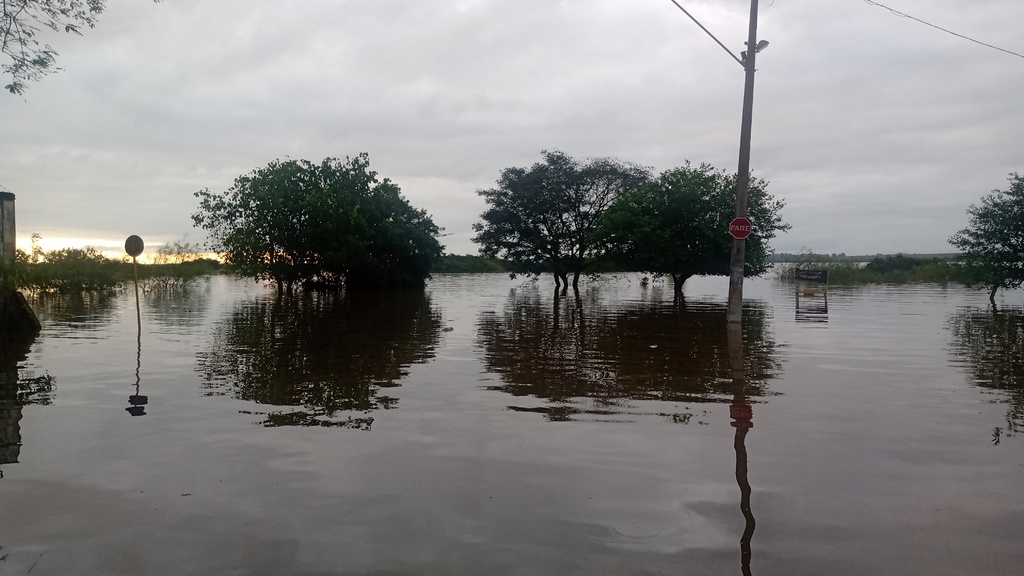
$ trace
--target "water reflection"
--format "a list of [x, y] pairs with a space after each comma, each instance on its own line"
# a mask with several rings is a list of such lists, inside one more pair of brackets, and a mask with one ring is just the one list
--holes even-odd
[[741, 557], [741, 571], [744, 576], [750, 576], [752, 553], [751, 543], [756, 524], [751, 507], [752, 490], [748, 477], [748, 459], [745, 441], [749, 431], [753, 426], [753, 408], [747, 397], [747, 383], [744, 353], [743, 333], [739, 324], [730, 324], [727, 329], [728, 346], [732, 379], [732, 400], [730, 407], [731, 424], [734, 428], [735, 476], [740, 492], [740, 509], [744, 519], [744, 531], [740, 539]]
[[380, 389], [397, 386], [410, 364], [423, 362], [432, 357], [439, 340], [440, 315], [423, 292], [382, 292], [342, 294], [307, 294], [291, 298], [266, 297], [240, 303], [215, 327], [208, 350], [199, 354], [198, 368], [204, 387], [212, 394], [229, 394], [237, 398], [271, 406], [297, 408], [289, 411], [272, 411], [263, 415], [262, 425], [337, 426], [369, 430], [373, 423], [372, 410], [396, 408], [398, 399], [382, 394]]
[[0, 464], [16, 463], [20, 455], [21, 440], [20, 429], [20, 423], [22, 416], [22, 405], [19, 401], [18, 368], [18, 362], [24, 359], [32, 343], [32, 339], [28, 338], [11, 339], [5, 336], [0, 336]]
[[820, 323], [824, 324], [828, 322], [828, 295], [826, 289], [810, 289], [802, 288], [798, 286], [796, 290], [795, 319], [798, 322], [811, 323]]
[[133, 417], [142, 416], [146, 415], [145, 409], [148, 404], [148, 396], [141, 395], [141, 336], [142, 332], [140, 319], [138, 327], [137, 340], [137, 350], [135, 376], [135, 383], [134, 385], [135, 393], [129, 396], [129, 407], [124, 409]]
[[[483, 312], [478, 319], [478, 337], [487, 370], [498, 374], [502, 383], [488, 388], [520, 397], [531, 396], [548, 401], [542, 407], [510, 406], [512, 410], [542, 412], [549, 420], [571, 420], [584, 413], [592, 417], [634, 414], [630, 401], [728, 402], [732, 395], [733, 376], [727, 343], [725, 307], [714, 302], [678, 303], [655, 300], [603, 303], [595, 290], [584, 295], [552, 299], [527, 285], [511, 292], [502, 312]], [[747, 396], [769, 395], [768, 381], [780, 373], [780, 363], [768, 327], [768, 313], [763, 304], [751, 302], [744, 315], [745, 354], [742, 362]], [[665, 415], [684, 423], [689, 421], [689, 414]]]
[[[19, 375], [19, 363], [25, 359], [34, 341], [33, 337], [13, 338], [6, 334], [0, 336], [0, 465], [18, 462], [22, 448], [21, 429], [21, 422], [23, 415], [23, 406], [31, 404], [50, 404], [54, 386], [53, 379], [50, 375], [38, 376], [29, 371]], [[4, 474], [0, 470], [0, 478]]]
[[949, 317], [947, 324], [953, 337], [952, 348], [955, 354], [966, 361], [973, 383], [979, 386], [1001, 392], [999, 401], [1007, 403], [1006, 427], [996, 427], [993, 431], [993, 442], [998, 444], [1002, 437], [1015, 435], [1024, 431], [1024, 308], [1008, 308], [998, 311], [992, 309], [962, 308]]
[[96, 333], [112, 323], [122, 299], [118, 293], [113, 291], [92, 292], [67, 294], [35, 294], [28, 297], [29, 302], [42, 324], [52, 331], [59, 332], [62, 336], [72, 338], [92, 338], [97, 337]]
[[211, 277], [202, 277], [185, 286], [151, 284], [146, 287], [143, 303], [148, 313], [147, 318], [163, 327], [179, 329], [186, 333], [197, 327], [202, 326], [205, 322], [211, 296]]

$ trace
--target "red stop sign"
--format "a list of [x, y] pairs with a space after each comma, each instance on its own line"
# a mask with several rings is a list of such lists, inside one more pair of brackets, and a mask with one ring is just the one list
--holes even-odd
[[749, 219], [745, 217], [736, 217], [729, 224], [729, 234], [736, 239], [742, 240], [746, 238], [750, 235], [752, 229], [752, 225]]

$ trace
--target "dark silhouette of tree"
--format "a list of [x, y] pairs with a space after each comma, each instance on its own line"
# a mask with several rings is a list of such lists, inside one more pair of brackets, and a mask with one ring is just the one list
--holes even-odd
[[271, 411], [262, 423], [266, 426], [296, 425], [311, 426], [335, 426], [369, 429], [373, 422], [372, 411], [397, 407], [397, 400], [381, 391], [399, 385], [409, 365], [430, 359], [439, 339], [441, 317], [421, 291], [353, 292], [306, 293], [296, 298], [263, 298], [241, 303], [217, 325], [209, 348], [200, 354], [198, 368], [205, 389], [212, 394], [228, 394], [239, 399], [275, 407], [292, 407], [296, 409]]
[[1024, 211], [1024, 178], [1015, 172], [1009, 175], [1010, 186], [1006, 191], [996, 190], [983, 197], [980, 205], [971, 205], [967, 211], [970, 218], [969, 225], [950, 238], [949, 242], [963, 252], [964, 265], [968, 275], [967, 284], [988, 289], [991, 303], [995, 306], [995, 294], [999, 288], [1010, 289], [1024, 285]]
[[44, 29], [81, 35], [82, 28], [94, 28], [106, 4], [106, 0], [3, 0], [0, 4], [0, 53], [10, 60], [2, 65], [3, 74], [10, 76], [10, 82], [4, 88], [13, 94], [22, 95], [30, 82], [41, 80], [45, 75], [61, 69], [55, 66], [58, 52], [49, 45], [40, 43], [39, 34]]
[[650, 179], [650, 169], [608, 158], [601, 158], [578, 161], [559, 151], [543, 151], [542, 160], [529, 168], [512, 167], [502, 170], [496, 188], [477, 191], [489, 206], [474, 227], [477, 234], [474, 239], [485, 257], [506, 259], [520, 271], [532, 274], [550, 271], [554, 274], [557, 288], [567, 291], [569, 274], [573, 275], [572, 286], [578, 290], [578, 281], [586, 266], [600, 252], [591, 235], [603, 213], [620, 194]]
[[[602, 218], [595, 237], [603, 250], [621, 269], [671, 276], [676, 296], [682, 297], [682, 284], [693, 275], [729, 275], [732, 241], [728, 231], [729, 222], [735, 217], [736, 177], [705, 164], [694, 168], [688, 163], [681, 167], [665, 171], [657, 179], [619, 195]], [[768, 271], [769, 240], [791, 227], [782, 222], [780, 211], [784, 203], [767, 194], [765, 181], [756, 178], [751, 181], [748, 194], [748, 214], [754, 228], [746, 240], [744, 276], [756, 276]]]

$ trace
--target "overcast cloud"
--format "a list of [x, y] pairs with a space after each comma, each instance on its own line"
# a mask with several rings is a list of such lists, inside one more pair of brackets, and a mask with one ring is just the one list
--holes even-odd
[[[471, 227], [485, 207], [475, 191], [492, 185], [503, 167], [532, 165], [546, 148], [579, 157], [610, 156], [664, 170], [692, 161], [736, 171], [744, 70], [668, 0], [306, 0], [288, 3], [259, 0], [111, 0], [96, 29], [51, 39], [64, 70], [30, 86], [24, 98], [0, 94], [0, 186], [16, 194], [19, 242], [38, 232], [50, 248], [84, 243], [116, 250], [128, 234], [140, 234], [150, 246], [189, 235], [191, 242], [205, 239], [190, 223], [197, 189], [226, 190], [238, 176], [278, 158], [324, 159], [368, 152], [372, 169], [396, 182], [413, 205], [427, 210], [448, 235], [443, 240], [451, 253], [475, 253]], [[794, 228], [773, 243], [778, 252], [950, 252], [946, 239], [967, 223], [965, 209], [993, 188], [1006, 188], [1008, 172], [1024, 170], [1024, 60], [953, 36], [859, 0], [761, 0], [758, 35], [771, 43], [758, 57], [751, 164], [755, 175], [770, 181], [769, 192], [786, 200], [783, 216]], [[886, 0], [883, 4], [964, 35], [1019, 53], [1024, 1]], [[749, 0], [678, 1], [737, 54], [746, 37]]]

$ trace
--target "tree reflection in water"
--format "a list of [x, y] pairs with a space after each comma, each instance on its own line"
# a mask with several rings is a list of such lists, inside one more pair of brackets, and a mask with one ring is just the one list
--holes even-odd
[[[751, 575], [752, 541], [756, 525], [751, 506], [752, 489], [748, 479], [747, 435], [753, 426], [753, 410], [749, 398], [772, 394], [767, 383], [782, 371], [769, 328], [769, 312], [761, 302], [745, 301], [743, 327], [728, 327], [725, 305], [703, 302], [685, 304], [653, 300], [602, 304], [595, 291], [580, 297], [568, 296], [547, 302], [535, 288], [525, 287], [514, 290], [501, 313], [485, 312], [478, 321], [478, 336], [488, 370], [498, 373], [503, 383], [488, 388], [518, 396], [532, 396], [548, 401], [544, 408], [510, 407], [514, 410], [542, 412], [550, 420], [571, 420], [584, 413], [596, 416], [643, 414], [629, 404], [636, 401], [707, 402], [728, 403], [734, 432], [735, 479], [740, 492], [740, 509], [745, 525], [740, 540], [741, 573]], [[688, 415], [662, 414], [678, 421], [688, 422]]]
[[185, 334], [202, 325], [206, 321], [211, 293], [211, 277], [201, 277], [190, 283], [182, 285], [169, 285], [153, 282], [143, 284], [145, 295], [143, 301], [147, 314], [145, 321], [151, 321], [165, 328], [178, 329]]
[[64, 337], [83, 338], [91, 338], [93, 333], [111, 324], [115, 319], [121, 297], [115, 290], [64, 294], [55, 294], [37, 293], [28, 295], [27, 299], [41, 323], [47, 326], [49, 331], [59, 333]]
[[1024, 429], [1024, 308], [1010, 308], [999, 311], [991, 309], [964, 308], [949, 317], [948, 325], [953, 337], [952, 348], [954, 353], [966, 361], [973, 384], [1000, 392], [998, 401], [1008, 404], [1006, 419], [1006, 428], [996, 427], [993, 432], [993, 442], [998, 444], [1002, 437], [1020, 434]]
[[[632, 401], [707, 402], [730, 402], [733, 393], [724, 304], [702, 302], [686, 303], [656, 301], [600, 302], [596, 289], [581, 296], [542, 297], [537, 289], [527, 286], [514, 290], [501, 313], [485, 312], [478, 319], [478, 337], [487, 370], [498, 374], [502, 383], [488, 388], [517, 396], [533, 396], [547, 401], [544, 407], [509, 407], [513, 410], [542, 412], [550, 420], [569, 420], [584, 414], [599, 416], [636, 414]], [[744, 316], [746, 395], [763, 396], [770, 393], [767, 382], [780, 372], [780, 364], [768, 328], [768, 313], [763, 304], [749, 301]], [[691, 414], [664, 414], [677, 421], [688, 422]]]
[[216, 326], [208, 349], [199, 354], [198, 371], [209, 394], [224, 394], [265, 405], [298, 409], [265, 413], [264, 426], [337, 426], [369, 430], [373, 423], [372, 410], [395, 408], [398, 399], [382, 394], [379, 389], [396, 386], [410, 364], [424, 362], [432, 357], [439, 339], [440, 316], [424, 292], [386, 291], [370, 293], [339, 293], [305, 294], [288, 298], [265, 298], [241, 303]]
[[[0, 464], [17, 463], [21, 453], [21, 423], [23, 406], [34, 404], [51, 404], [54, 387], [54, 378], [49, 375], [38, 376], [31, 372], [19, 373], [18, 363], [25, 359], [35, 339], [31, 336], [20, 338], [0, 333]], [[4, 476], [0, 469], [0, 477]]]
[[[52, 405], [56, 391], [56, 379], [48, 374], [38, 374], [30, 370], [19, 369], [19, 363], [25, 360], [36, 338], [32, 337], [20, 338], [13, 334], [0, 333], [0, 464], [17, 463], [21, 453], [21, 423], [24, 405]], [[118, 298], [115, 291], [96, 291], [82, 293], [64, 294], [29, 293], [26, 298], [39, 320], [65, 337], [82, 339], [91, 338], [101, 329], [112, 322], [116, 312]]]

